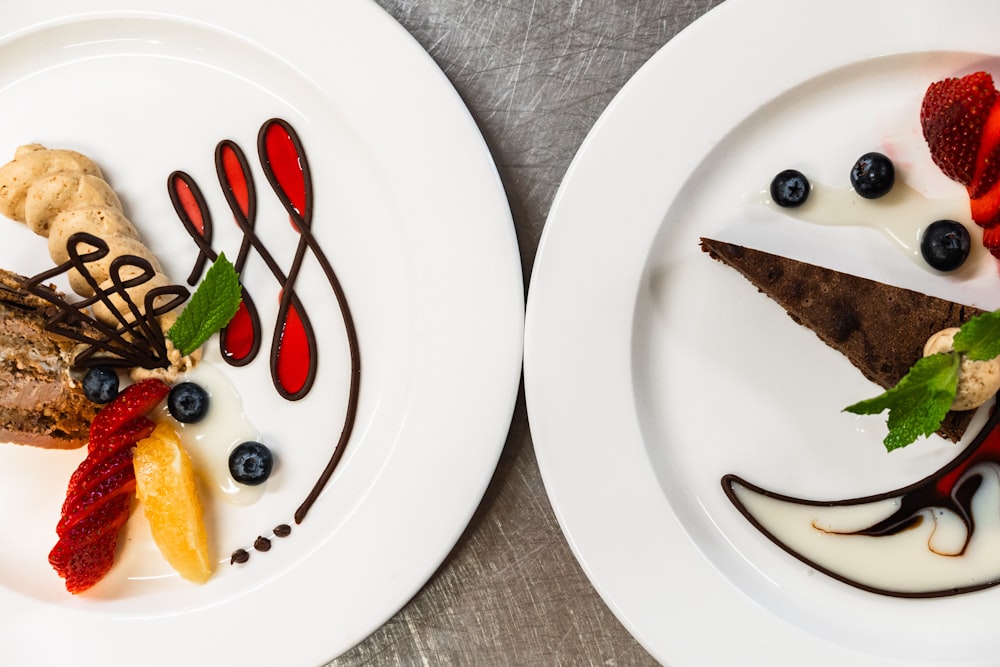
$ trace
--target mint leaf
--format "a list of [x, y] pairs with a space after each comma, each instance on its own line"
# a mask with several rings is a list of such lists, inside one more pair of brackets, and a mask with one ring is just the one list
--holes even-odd
[[979, 315], [967, 321], [960, 329], [954, 339], [954, 349], [963, 354], [971, 360], [984, 361], [1000, 356], [1000, 311], [994, 311]]
[[184, 356], [190, 354], [226, 325], [236, 313], [241, 301], [241, 288], [238, 275], [232, 263], [221, 252], [210, 268], [178, 318], [168, 331], [167, 336]]
[[903, 447], [913, 442], [920, 436], [928, 436], [937, 430], [950, 408], [955, 396], [959, 377], [960, 356], [956, 351], [924, 357], [917, 361], [896, 385], [879, 396], [859, 402], [845, 408], [847, 412], [870, 415], [889, 410], [887, 422], [889, 431], [883, 442], [888, 451]]

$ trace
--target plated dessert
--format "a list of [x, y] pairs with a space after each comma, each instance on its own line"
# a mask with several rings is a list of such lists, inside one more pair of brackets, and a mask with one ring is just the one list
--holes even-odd
[[[722, 477], [723, 491], [746, 518], [785, 551], [832, 577], [872, 592], [903, 597], [940, 597], [1000, 585], [1000, 521], [996, 520], [1000, 494], [1000, 435], [992, 399], [1000, 387], [1000, 356], [995, 313], [734, 244], [702, 238], [704, 252], [735, 269], [762, 292], [782, 305], [794, 321], [813, 330], [824, 342], [842, 353], [868, 378], [887, 390], [884, 394], [844, 408], [861, 415], [889, 411], [885, 446], [889, 452], [935, 432], [949, 440], [961, 441], [980, 405], [992, 411], [985, 424], [953, 461], [919, 481], [884, 493], [834, 500], [798, 498], [758, 486], [734, 473]], [[980, 72], [937, 82], [928, 87], [921, 110], [921, 125], [933, 159], [946, 175], [967, 187], [973, 221], [983, 229], [983, 245], [996, 255], [1000, 200], [994, 196], [1000, 176], [1000, 107], [990, 74]], [[917, 227], [922, 256], [933, 271], [946, 272], [959, 268], [969, 257], [969, 232], [956, 221], [925, 221]], [[880, 153], [863, 155], [851, 173], [852, 187], [859, 198], [876, 199], [887, 196], [897, 184], [890, 160]], [[795, 209], [807, 203], [813, 191], [806, 175], [792, 169], [778, 174], [770, 186], [771, 201], [780, 208]], [[822, 209], [814, 216], [832, 215]]]
[[[11, 443], [57, 448], [87, 447], [87, 454], [70, 478], [61, 517], [53, 517], [57, 541], [47, 558], [70, 592], [83, 593], [101, 581], [114, 567], [121, 531], [137, 506], [141, 506], [152, 536], [164, 559], [185, 579], [203, 584], [214, 571], [202, 504], [220, 499], [247, 505], [259, 497], [274, 468], [274, 454], [255, 429], [240, 412], [235, 390], [203, 366], [201, 346], [218, 337], [224, 360], [234, 366], [250, 365], [266, 337], [252, 299], [238, 276], [253, 249], [280, 283], [278, 317], [271, 340], [270, 370], [278, 396], [289, 401], [301, 400], [313, 386], [319, 367], [315, 333], [294, 284], [307, 255], [319, 262], [336, 299], [346, 332], [352, 368], [345, 421], [331, 448], [329, 460], [288, 521], [232, 551], [230, 564], [246, 563], [251, 550], [269, 551], [272, 537], [289, 537], [292, 524], [302, 521], [332, 475], [349, 441], [356, 412], [360, 373], [358, 343], [346, 297], [331, 264], [311, 232], [312, 184], [304, 149], [293, 127], [278, 118], [262, 125], [258, 145], [263, 172], [289, 216], [300, 243], [291, 268], [283, 271], [255, 230], [256, 193], [248, 161], [237, 143], [220, 142], [216, 155], [221, 184], [244, 237], [234, 263], [212, 248], [211, 214], [194, 179], [181, 171], [168, 178], [168, 190], [177, 212], [200, 252], [187, 282], [196, 290], [171, 282], [154, 253], [142, 241], [139, 228], [125, 217], [121, 202], [92, 159], [75, 152], [32, 144], [22, 146], [0, 172], [0, 212], [46, 239], [54, 268], [29, 277], [3, 272], [5, 371], [0, 413], [5, 419], [3, 434]], [[68, 298], [51, 281], [67, 283], [76, 296]]]

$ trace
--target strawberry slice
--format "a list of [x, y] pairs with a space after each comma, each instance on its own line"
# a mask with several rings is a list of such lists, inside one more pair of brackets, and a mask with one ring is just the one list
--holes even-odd
[[970, 200], [970, 206], [973, 220], [982, 227], [989, 228], [1000, 224], [1000, 179], [989, 190], [980, 196]]
[[[119, 465], [115, 474], [108, 476], [83, 499], [69, 494], [64, 505], [63, 519], [57, 528], [58, 540], [49, 555], [49, 563], [65, 581], [66, 590], [75, 594], [86, 590], [102, 579], [113, 565], [119, 530], [129, 518], [134, 494], [135, 478], [131, 464], [132, 448], [125, 448], [114, 454], [113, 458], [124, 460], [128, 465]], [[103, 467], [102, 463], [92, 463], [89, 456], [81, 465], [94, 469]]]
[[998, 95], [991, 75], [985, 72], [977, 72], [961, 78], [950, 78], [931, 84], [925, 94], [920, 113], [921, 126], [933, 160], [947, 176], [968, 187], [974, 180], [983, 130]]
[[122, 495], [130, 497], [135, 487], [134, 471], [132, 467], [132, 448], [124, 448], [95, 464], [90, 462], [90, 456], [78, 470], [85, 467], [90, 473], [74, 487], [72, 479], [62, 510], [62, 516], [55, 531], [59, 537], [65, 537], [69, 531], [86, 519], [91, 518], [102, 506]]
[[983, 232], [983, 245], [996, 257], [1000, 257], [1000, 223], [997, 223], [985, 228]]
[[81, 593], [100, 581], [113, 565], [117, 541], [118, 529], [108, 531], [104, 539], [96, 540], [79, 548], [71, 547], [61, 541], [55, 547], [49, 557], [50, 562], [54, 568], [65, 580], [66, 589], [73, 594]]
[[71, 476], [56, 532], [59, 538], [49, 555], [49, 563], [64, 580], [67, 590], [75, 594], [85, 591], [103, 578], [113, 565], [119, 531], [130, 515], [136, 482], [132, 460], [134, 444], [151, 433], [155, 425], [144, 416], [154, 409], [169, 392], [169, 386], [157, 379], [150, 379], [131, 385], [97, 414], [91, 424], [88, 454]]
[[91, 424], [89, 450], [102, 449], [109, 446], [108, 439], [133, 419], [147, 414], [169, 394], [169, 386], [159, 379], [150, 378], [131, 385], [124, 390], [110, 403], [105, 406], [94, 418]]
[[976, 161], [975, 176], [967, 188], [970, 198], [975, 199], [981, 197], [992, 188], [1000, 178], [1000, 97], [994, 103], [987, 119], [983, 126]]
[[[107, 460], [116, 452], [131, 445], [150, 434], [155, 425], [149, 420], [144, 417], [138, 417], [119, 428], [117, 432], [99, 441], [92, 437], [88, 447], [88, 456], [78, 467], [71, 477], [68, 486], [68, 495], [82, 493], [87, 482], [95, 483], [102, 473], [98, 470], [91, 470]], [[95, 452], [103, 453], [104, 456], [89, 456]]]

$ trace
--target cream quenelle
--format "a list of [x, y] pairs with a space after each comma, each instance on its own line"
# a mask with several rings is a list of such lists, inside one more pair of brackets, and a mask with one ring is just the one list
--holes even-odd
[[[960, 365], [960, 373], [955, 398], [951, 406], [951, 410], [970, 410], [980, 407], [1000, 391], [1000, 357], [982, 361], [968, 359], [962, 354]], [[960, 331], [958, 327], [950, 327], [933, 334], [925, 345], [923, 353], [925, 357], [939, 353], [945, 353], [953, 351], [954, 336]]]

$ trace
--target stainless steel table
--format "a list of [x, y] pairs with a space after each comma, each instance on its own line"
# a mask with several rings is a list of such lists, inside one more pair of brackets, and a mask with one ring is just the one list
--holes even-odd
[[[376, 0], [420, 42], [445, 72], [469, 107], [493, 153], [510, 200], [527, 284], [547, 212], [569, 163], [599, 115], [636, 70], [671, 37], [722, 0]], [[331, 664], [337, 667], [364, 665], [646, 665], [656, 662], [637, 644], [594, 591], [563, 537], [547, 498], [535, 460], [522, 393], [496, 474], [475, 516], [445, 563], [409, 604], [366, 640]]]

